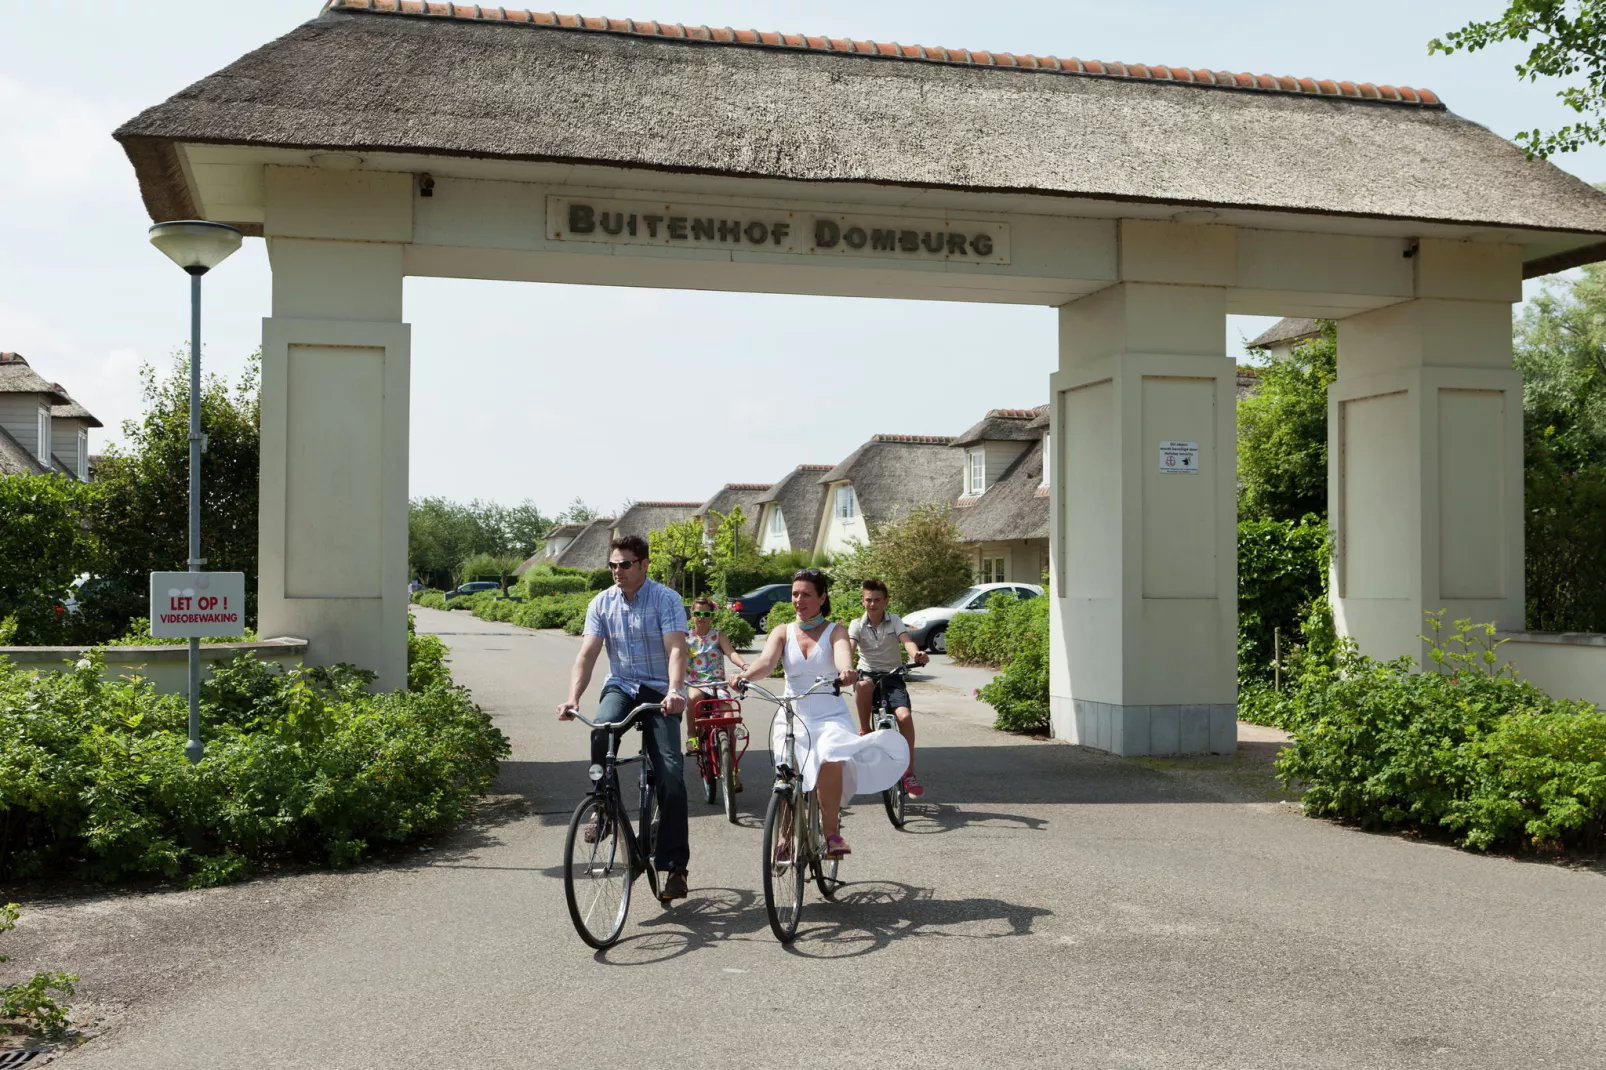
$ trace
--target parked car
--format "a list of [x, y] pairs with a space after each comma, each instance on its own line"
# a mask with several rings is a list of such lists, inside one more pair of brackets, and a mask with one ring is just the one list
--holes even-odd
[[998, 593], [1012, 594], [1022, 600], [1042, 595], [1044, 590], [1038, 585], [1022, 583], [1001, 582], [973, 585], [947, 606], [928, 608], [904, 615], [903, 619], [913, 640], [919, 647], [934, 653], [946, 653], [946, 630], [951, 619], [955, 614], [985, 611], [989, 600]]
[[789, 603], [791, 596], [791, 583], [779, 583], [764, 586], [730, 600], [725, 608], [735, 613], [760, 632], [764, 631], [764, 622], [771, 608], [778, 603]]
[[446, 593], [445, 597], [448, 601], [456, 597], [476, 594], [488, 590], [498, 590], [502, 586], [498, 581], [472, 581], [461, 585], [452, 591]]

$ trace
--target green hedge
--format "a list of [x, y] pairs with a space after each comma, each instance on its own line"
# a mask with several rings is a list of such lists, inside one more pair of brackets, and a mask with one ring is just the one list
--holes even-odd
[[731, 642], [734, 648], [741, 649], [750, 646], [756, 633], [753, 626], [736, 614], [726, 609], [722, 608], [717, 611], [713, 621], [713, 628], [723, 633]]
[[767, 585], [781, 583], [789, 584], [796, 569], [788, 567], [780, 568], [732, 569], [725, 574], [725, 589], [730, 596], [737, 596]]
[[1036, 617], [1029, 608], [1029, 604], [1042, 598], [1020, 600], [1011, 594], [1000, 592], [989, 599], [986, 612], [955, 614], [946, 627], [947, 652], [957, 662], [1002, 667], [1026, 640], [1027, 633], [1035, 634], [1041, 630], [1036, 627]]
[[[1368, 827], [1405, 826], [1450, 836], [1461, 846], [1479, 850], [1537, 847], [1600, 848], [1606, 825], [1606, 714], [1587, 703], [1553, 699], [1508, 668], [1501, 670], [1493, 626], [1462, 621], [1430, 651], [1436, 664], [1418, 673], [1408, 657], [1381, 664], [1359, 654], [1351, 642], [1342, 646], [1336, 669], [1313, 668], [1279, 696], [1261, 692], [1255, 701], [1278, 704], [1277, 718], [1292, 729], [1296, 740], [1278, 759], [1278, 772], [1288, 785], [1303, 785], [1306, 814], [1352, 820]], [[1429, 616], [1433, 636], [1439, 636], [1439, 619]]]
[[580, 593], [588, 590], [588, 577], [580, 575], [566, 575], [539, 575], [527, 577], [520, 587], [520, 593], [527, 598], [532, 598], [563, 594]]
[[1297, 523], [1275, 520], [1247, 520], [1238, 524], [1238, 676], [1241, 687], [1248, 688], [1272, 682], [1276, 630], [1281, 629], [1284, 658], [1305, 637], [1305, 623], [1315, 610], [1325, 616], [1324, 590], [1329, 556], [1326, 525], [1320, 517], [1307, 516]]
[[447, 608], [447, 604], [444, 591], [427, 589], [413, 593], [412, 601], [422, 607], [443, 610]]
[[[510, 622], [520, 626], [539, 629], [566, 628], [571, 620], [577, 620], [582, 625], [587, 608], [594, 595], [588, 592], [554, 595], [532, 599], [516, 606]], [[574, 634], [578, 634], [578, 627]]]
[[610, 570], [605, 567], [597, 570], [592, 570], [588, 575], [587, 589], [593, 592], [600, 592], [613, 585], [613, 578]]
[[377, 847], [444, 830], [464, 817], [471, 796], [488, 790], [509, 743], [463, 689], [449, 685], [439, 640], [417, 636], [408, 646], [418, 690], [372, 694], [372, 674], [348, 666], [280, 672], [244, 653], [217, 669], [203, 688], [200, 711], [207, 757], [197, 766], [186, 760], [187, 702], [181, 694], [158, 695], [150, 682], [101, 681], [101, 659], [92, 653], [70, 672], [25, 672], [0, 659], [0, 825], [0, 876], [20, 877], [62, 871], [99, 882], [138, 877], [182, 877], [199, 886], [240, 879], [261, 861], [294, 857], [340, 865], [358, 861]]

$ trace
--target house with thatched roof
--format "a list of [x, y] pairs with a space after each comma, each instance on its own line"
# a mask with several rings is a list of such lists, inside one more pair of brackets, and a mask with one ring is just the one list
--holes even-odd
[[1312, 318], [1286, 317], [1246, 344], [1248, 348], [1263, 349], [1272, 360], [1285, 358], [1296, 344], [1321, 336], [1321, 330], [1318, 321]]
[[741, 534], [744, 539], [758, 540], [761, 529], [759, 525], [761, 511], [758, 503], [772, 488], [772, 484], [744, 483], [727, 483], [712, 497], [698, 508], [694, 514], [699, 519], [703, 521], [707, 537], [711, 540], [723, 517], [738, 507], [742, 510], [744, 521]]
[[67, 393], [60, 384], [49, 382], [39, 375], [21, 354], [10, 352], [0, 353], [0, 475], [58, 473], [87, 483], [91, 469], [88, 430], [104, 425]]
[[[825, 489], [819, 479], [835, 466], [829, 465], [798, 465], [757, 500], [760, 553], [788, 552], [796, 548], [810, 548], [819, 528], [820, 514], [825, 498]], [[792, 541], [795, 532], [797, 544]]]
[[915, 507], [931, 503], [950, 503], [958, 497], [963, 485], [952, 459], [953, 436], [877, 434], [819, 479], [826, 498], [813, 545], [813, 553], [835, 555], [850, 551], [855, 542], [869, 542], [869, 525], [883, 523], [910, 512]]
[[615, 538], [632, 535], [647, 539], [652, 531], [661, 530], [671, 524], [691, 518], [702, 505], [698, 502], [676, 501], [644, 501], [630, 504], [614, 523], [613, 534]]
[[951, 455], [955, 453], [962, 480], [962, 492], [955, 501], [954, 518], [972, 558], [977, 582], [1020, 581], [1038, 583], [1048, 559], [1048, 486], [1045, 467], [1045, 441], [1048, 435], [1048, 406], [994, 409], [952, 442]]
[[614, 517], [599, 517], [585, 524], [563, 551], [550, 561], [552, 565], [592, 570], [606, 567], [613, 533]]
[[953, 451], [963, 451], [957, 461], [964, 480], [964, 491], [955, 503], [954, 519], [969, 550], [977, 582], [1021, 581], [1038, 584], [1047, 568], [1049, 552], [1049, 474], [1047, 469], [1049, 414], [1047, 405], [1034, 409], [992, 409], [981, 422], [955, 440]]
[[542, 547], [531, 555], [515, 569], [514, 575], [521, 575], [536, 564], [553, 564], [556, 559], [585, 527], [584, 523], [563, 522], [556, 525], [544, 534]]

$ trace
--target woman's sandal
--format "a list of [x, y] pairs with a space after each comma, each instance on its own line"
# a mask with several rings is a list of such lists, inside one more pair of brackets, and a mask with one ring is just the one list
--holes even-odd
[[826, 837], [825, 842], [825, 858], [830, 859], [839, 859], [852, 853], [851, 849], [840, 835], [833, 834]]

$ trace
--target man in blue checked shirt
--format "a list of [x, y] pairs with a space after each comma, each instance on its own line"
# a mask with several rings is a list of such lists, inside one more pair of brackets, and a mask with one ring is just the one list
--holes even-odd
[[[606, 646], [610, 665], [594, 719], [603, 724], [621, 721], [640, 703], [662, 703], [662, 712], [644, 714], [644, 745], [655, 771], [660, 821], [654, 864], [669, 875], [659, 890], [663, 901], [686, 897], [689, 855], [687, 794], [684, 779], [680, 715], [686, 704], [685, 680], [688, 662], [687, 616], [679, 594], [647, 577], [648, 545], [640, 536], [625, 536], [611, 541], [609, 566], [616, 582], [588, 605], [581, 648], [573, 667], [568, 700], [556, 710], [559, 720], [571, 720], [589, 684], [598, 655]], [[592, 764], [602, 764], [606, 755], [606, 734], [592, 730]], [[585, 830], [585, 842], [595, 842], [599, 830], [593, 825]]]

